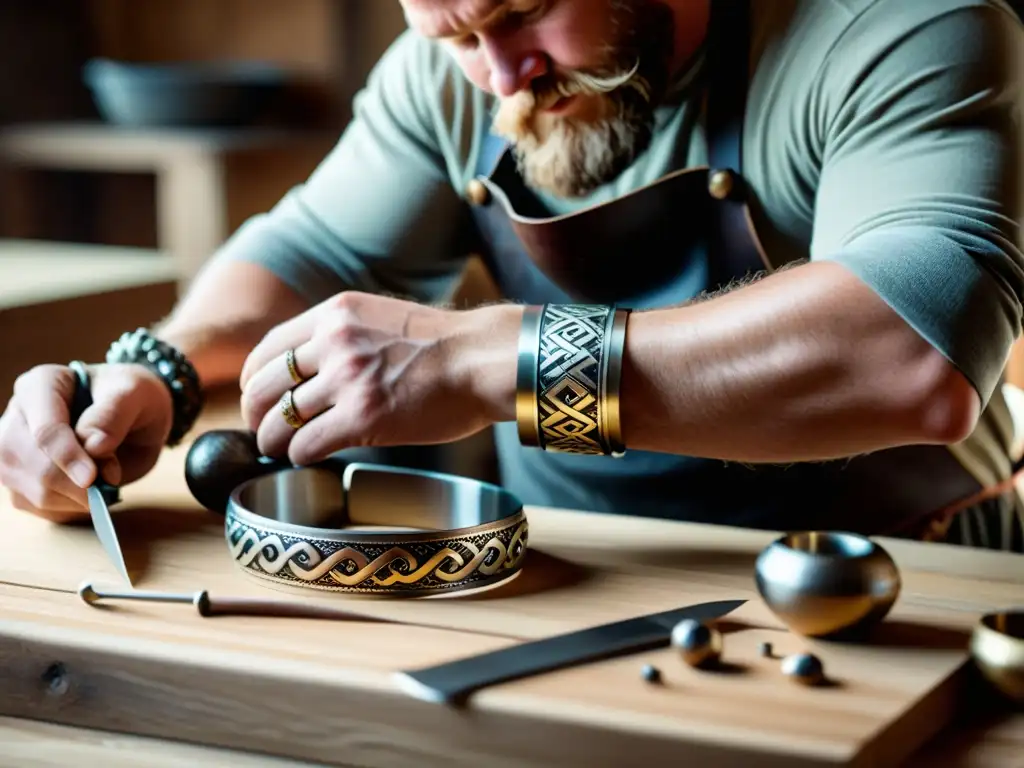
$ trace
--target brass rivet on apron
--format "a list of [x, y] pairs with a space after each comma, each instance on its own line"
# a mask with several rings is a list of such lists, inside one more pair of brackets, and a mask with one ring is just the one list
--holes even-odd
[[486, 203], [489, 197], [488, 191], [484, 184], [478, 179], [471, 179], [466, 188], [466, 195], [469, 201], [475, 205], [482, 205]]
[[729, 197], [733, 190], [734, 186], [734, 181], [732, 173], [727, 170], [715, 170], [710, 174], [708, 182], [708, 189], [711, 196], [719, 200], [723, 200]]

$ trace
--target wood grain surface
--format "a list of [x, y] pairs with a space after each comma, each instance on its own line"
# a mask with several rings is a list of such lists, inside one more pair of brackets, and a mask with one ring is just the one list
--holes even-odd
[[[192, 768], [319, 768], [323, 763], [259, 755], [251, 752], [198, 746], [171, 740], [131, 735], [16, 718], [0, 717], [0, 765], [4, 768], [66, 768], [69, 764], [102, 765], [108, 768], [176, 768], [186, 765]], [[1024, 713], [1000, 712], [947, 728], [905, 763], [903, 768], [1021, 768], [1024, 764]]]
[[[889, 620], [869, 645], [845, 645], [806, 641], [789, 633], [758, 600], [752, 581], [753, 558], [773, 537], [771, 533], [531, 508], [531, 548], [522, 577], [498, 589], [459, 598], [403, 600], [325, 595], [273, 587], [240, 574], [228, 556], [219, 518], [197, 509], [184, 487], [181, 449], [168, 453], [150, 477], [126, 490], [115, 517], [138, 588], [281, 597], [350, 607], [369, 614], [426, 621], [436, 628], [318, 620], [233, 617], [201, 618], [187, 605], [126, 603], [87, 607], [74, 591], [84, 579], [116, 586], [116, 575], [89, 526], [61, 527], [0, 507], [6, 526], [0, 552], [0, 713], [62, 724], [232, 748], [293, 759], [341, 764], [392, 765], [413, 761], [451, 765], [624, 765], [636, 760], [728, 765], [897, 765], [951, 723], [963, 679], [967, 634], [981, 613], [1021, 602], [1023, 579], [1020, 556], [884, 540], [901, 567], [905, 588]], [[723, 624], [732, 674], [699, 672], [688, 668], [667, 648], [494, 687], [474, 696], [465, 710], [424, 703], [404, 695], [392, 675], [397, 670], [445, 661], [516, 642], [699, 601], [739, 597], [749, 600]], [[769, 639], [780, 654], [809, 649], [820, 655], [836, 685], [815, 690], [794, 685], [779, 674], [779, 660], [760, 658], [756, 646]], [[638, 675], [644, 662], [660, 666], [666, 684], [652, 687]], [[203, 428], [235, 423], [229, 412]]]
[[1001, 709], [997, 711], [987, 711], [979, 715], [966, 714], [955, 726], [945, 728], [941, 733], [907, 761], [905, 768], [1024, 768], [1024, 711], [1014, 712]]
[[70, 766], [101, 766], [108, 768], [224, 768], [314, 768], [320, 764], [201, 746], [171, 741], [21, 719], [0, 717], [0, 765], [4, 768], [66, 768]]

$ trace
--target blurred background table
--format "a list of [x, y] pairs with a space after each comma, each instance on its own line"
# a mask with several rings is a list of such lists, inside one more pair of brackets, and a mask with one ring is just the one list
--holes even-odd
[[[100, 122], [23, 123], [0, 131], [0, 162], [4, 163], [11, 202], [7, 207], [7, 217], [19, 219], [11, 226], [26, 233], [44, 232], [55, 211], [45, 181], [32, 171], [66, 171], [116, 175], [134, 186], [122, 188], [121, 199], [106, 212], [99, 212], [105, 219], [107, 239], [147, 239], [173, 262], [182, 291], [201, 266], [244, 220], [273, 206], [287, 187], [300, 182], [331, 149], [337, 138], [334, 132], [275, 128], [191, 129], [117, 127]], [[104, 253], [97, 243], [88, 253], [102, 259], [105, 267], [123, 252]], [[149, 222], [154, 231], [149, 237], [128, 232], [141, 229], [141, 221]]]

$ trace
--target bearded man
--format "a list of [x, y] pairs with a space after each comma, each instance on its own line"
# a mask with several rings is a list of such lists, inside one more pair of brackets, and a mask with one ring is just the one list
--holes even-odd
[[[99, 473], [112, 482], [130, 482], [149, 471], [162, 447], [190, 429], [201, 388], [239, 381], [242, 410], [264, 453], [305, 464], [352, 446], [413, 446], [452, 442], [494, 426], [502, 482], [525, 503], [779, 529], [834, 529], [958, 540], [1010, 548], [1021, 547], [1008, 412], [1000, 386], [1003, 367], [1021, 328], [1024, 269], [1020, 237], [1024, 82], [1022, 25], [1003, 0], [844, 0], [401, 0], [409, 27], [382, 59], [356, 101], [353, 123], [311, 178], [266, 214], [247, 222], [213, 257], [168, 321], [113, 348], [107, 363], [90, 366], [94, 403], [72, 430], [67, 407], [75, 377], [64, 365], [42, 366], [22, 376], [2, 423], [0, 476], [20, 508], [61, 520], [85, 513], [85, 488]], [[472, 252], [480, 254], [505, 300], [466, 310], [435, 306]]]

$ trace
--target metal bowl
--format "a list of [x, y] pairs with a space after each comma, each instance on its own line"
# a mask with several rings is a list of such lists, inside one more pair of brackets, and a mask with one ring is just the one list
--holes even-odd
[[97, 58], [86, 61], [82, 74], [101, 116], [107, 121], [118, 125], [136, 127], [226, 127], [250, 124], [262, 116], [286, 86], [286, 74], [283, 68], [269, 62], [255, 61], [179, 62], [145, 64]]
[[763, 550], [756, 561], [755, 578], [758, 591], [769, 608], [794, 632], [811, 637], [834, 637], [859, 635], [883, 619], [896, 601], [901, 588], [901, 579], [895, 563], [887, 551], [869, 538], [853, 533], [812, 531], [789, 534], [778, 539]]
[[1020, 610], [986, 614], [974, 628], [970, 645], [971, 657], [981, 674], [991, 685], [1018, 704], [1024, 704], [1024, 609]]

